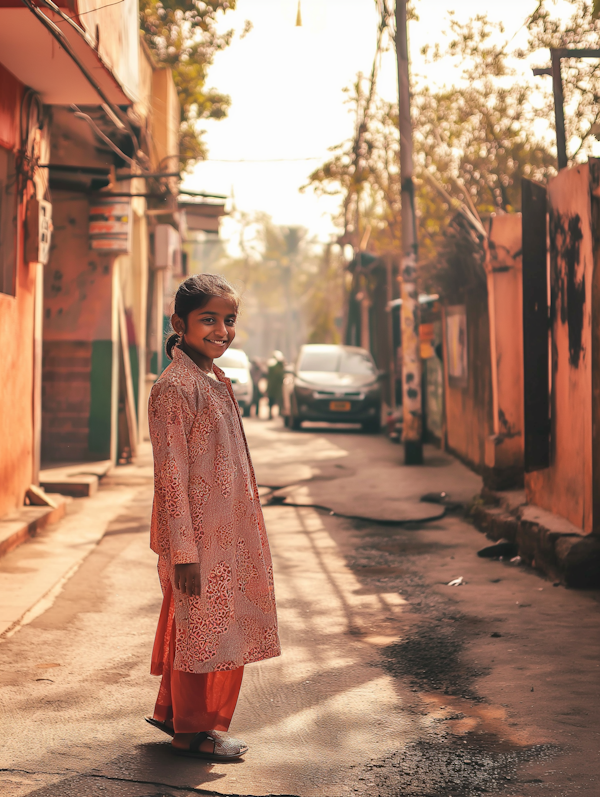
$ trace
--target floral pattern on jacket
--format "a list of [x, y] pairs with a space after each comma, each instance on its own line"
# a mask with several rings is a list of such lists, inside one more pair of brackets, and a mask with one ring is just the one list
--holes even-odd
[[201, 596], [189, 598], [173, 587], [176, 630], [175, 669], [195, 673], [234, 669], [245, 664], [280, 655], [271, 557], [257, 487], [239, 410], [230, 383], [221, 370], [215, 367], [216, 381], [202, 372], [183, 351], [175, 346], [173, 360], [152, 388], [149, 404], [149, 424], [154, 456], [154, 498], [151, 528], [151, 547], [159, 556], [159, 573], [164, 592], [169, 580], [173, 583], [175, 564], [200, 562], [201, 572]]

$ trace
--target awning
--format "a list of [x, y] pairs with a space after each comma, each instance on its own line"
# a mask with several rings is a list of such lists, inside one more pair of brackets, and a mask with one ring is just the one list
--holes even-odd
[[[105, 101], [91, 83], [96, 83], [109, 101], [116, 105], [131, 105], [131, 101], [110, 69], [101, 59], [88, 35], [80, 28], [75, 28], [50, 9], [41, 6], [40, 11], [62, 31], [78, 61], [92, 77], [92, 81], [88, 80], [82, 70], [45, 26], [44, 21], [37, 18], [32, 11], [16, 0], [0, 0], [0, 62], [22, 83], [39, 93], [44, 104], [67, 105], [73, 103], [79, 105], [97, 105]], [[14, 7], [6, 7], [9, 1]]]
[[179, 208], [185, 215], [185, 226], [187, 231], [194, 232], [219, 232], [219, 218], [226, 214], [224, 203], [214, 203], [182, 201], [179, 199]]

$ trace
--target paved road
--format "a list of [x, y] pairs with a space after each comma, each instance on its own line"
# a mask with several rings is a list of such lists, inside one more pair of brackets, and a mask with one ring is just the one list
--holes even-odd
[[[213, 765], [171, 757], [167, 739], [141, 720], [152, 708], [158, 682], [148, 674], [150, 651], [161, 599], [153, 555], [147, 548], [152, 469], [147, 454], [134, 466], [119, 468], [104, 480], [97, 498], [74, 503], [67, 523], [0, 560], [1, 602], [36, 585], [42, 573], [58, 572], [68, 537], [71, 557], [81, 547], [83, 560], [78, 570], [25, 618], [25, 624], [0, 642], [0, 711], [4, 728], [0, 764], [0, 793], [5, 797], [114, 797], [184, 797], [195, 794], [402, 797], [468, 797], [482, 793], [523, 797], [597, 797], [600, 652], [598, 594], [566, 591], [519, 567], [475, 557], [485, 539], [456, 514], [428, 522], [385, 525], [343, 517], [309, 506], [267, 505], [265, 512], [273, 552], [284, 655], [279, 659], [248, 667], [232, 730], [252, 746], [243, 762]], [[335, 506], [337, 513], [367, 516], [399, 512], [407, 520], [421, 493], [444, 488], [463, 500], [477, 491], [478, 479], [449, 457], [430, 449], [424, 469], [399, 466], [400, 450], [381, 437], [319, 429], [295, 433], [284, 430], [279, 422], [250, 421], [247, 426], [260, 483], [276, 489], [295, 484], [293, 503]], [[105, 534], [89, 554], [90, 527], [104, 521]], [[467, 581], [460, 588], [446, 586], [458, 575]]]

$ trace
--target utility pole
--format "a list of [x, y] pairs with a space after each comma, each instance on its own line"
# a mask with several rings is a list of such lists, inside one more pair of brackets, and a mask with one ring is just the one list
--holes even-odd
[[417, 255], [418, 251], [414, 199], [412, 126], [411, 122], [407, 22], [407, 0], [396, 0], [396, 47], [398, 67], [401, 195], [402, 231], [401, 288], [402, 305], [401, 310], [402, 356], [403, 434], [405, 465], [423, 464], [421, 366], [419, 346], [419, 333], [420, 313], [417, 284]]
[[565, 58], [600, 58], [600, 49], [580, 48], [550, 48], [551, 62], [551, 67], [532, 69], [534, 76], [547, 75], [552, 76], [557, 148], [557, 161], [559, 170], [567, 167], [568, 162], [564, 110], [564, 95], [561, 68], [561, 60]]

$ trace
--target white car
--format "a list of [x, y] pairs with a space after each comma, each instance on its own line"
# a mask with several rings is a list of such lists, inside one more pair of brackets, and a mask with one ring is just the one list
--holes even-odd
[[250, 410], [253, 394], [253, 385], [250, 370], [250, 364], [247, 356], [243, 350], [230, 348], [220, 357], [214, 361], [217, 366], [223, 370], [225, 374], [231, 381], [235, 396], [245, 417], [250, 416]]

